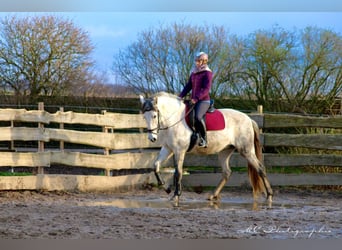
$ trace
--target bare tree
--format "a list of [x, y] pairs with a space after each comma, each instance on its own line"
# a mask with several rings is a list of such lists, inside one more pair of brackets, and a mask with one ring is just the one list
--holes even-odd
[[235, 97], [243, 99], [248, 98], [258, 104], [263, 104], [266, 110], [279, 111], [291, 111], [300, 110], [304, 112], [319, 113], [333, 105], [333, 101], [341, 92], [342, 85], [341, 36], [331, 31], [317, 28], [310, 27], [301, 31], [288, 31], [276, 25], [271, 30], [258, 30], [246, 37], [239, 37], [229, 34], [225, 27], [211, 26], [194, 26], [182, 24], [173, 24], [173, 25], [145, 31], [140, 34], [137, 41], [118, 53], [114, 60], [113, 67], [114, 72], [122, 77], [122, 83], [140, 92], [147, 94], [162, 90], [174, 93], [179, 91], [187, 81], [193, 65], [194, 54], [198, 51], [206, 51], [209, 55], [209, 64], [214, 73], [213, 84], [211, 91], [213, 97], [220, 98]]
[[298, 59], [293, 67], [295, 76], [297, 77], [297, 82], [291, 82], [294, 90], [293, 94], [293, 101], [296, 106], [311, 112], [321, 112], [328, 107], [332, 106], [336, 97], [341, 94], [342, 88], [342, 37], [339, 35], [329, 30], [312, 27], [308, 27], [301, 32], [300, 38], [301, 44], [298, 53]]
[[241, 59], [240, 68], [240, 72], [235, 80], [240, 89], [239, 95], [248, 97], [251, 99], [256, 99], [259, 104], [263, 104], [267, 110], [280, 111], [296, 111], [316, 113], [323, 112], [328, 105], [333, 105], [334, 99], [341, 90], [342, 86], [341, 69], [342, 71], [341, 50], [342, 43], [341, 37], [331, 31], [310, 27], [298, 33], [286, 31], [277, 26], [270, 30], [260, 30], [253, 33], [244, 41], [245, 47]]
[[230, 38], [226, 29], [222, 27], [212, 26], [190, 26], [182, 23], [156, 29], [151, 29], [140, 33], [137, 41], [118, 53], [114, 58], [113, 71], [122, 77], [122, 81], [129, 86], [133, 87], [136, 91], [147, 94], [162, 90], [174, 93], [180, 91], [187, 82], [192, 68], [194, 65], [194, 54], [199, 51], [206, 51], [209, 55], [209, 65], [212, 69], [214, 73], [212, 96], [219, 95], [222, 90], [222, 84], [226, 82], [229, 78], [229, 74], [233, 69], [232, 65], [235, 58], [231, 56], [230, 50], [228, 46], [228, 42]]
[[270, 31], [260, 30], [253, 33], [244, 41], [245, 47], [243, 53], [241, 67], [239, 77], [239, 85], [241, 86], [240, 95], [255, 99], [267, 109], [271, 107], [274, 109], [274, 100], [286, 99], [290, 98], [286, 84], [291, 74], [290, 62], [293, 62], [292, 50], [295, 46], [294, 35], [280, 28], [276, 27]]
[[0, 83], [3, 88], [18, 95], [29, 95], [32, 102], [36, 101], [39, 95], [46, 95], [53, 96], [69, 94], [72, 89], [72, 86], [86, 80], [93, 63], [89, 56], [93, 49], [88, 34], [84, 32], [79, 28], [74, 26], [71, 21], [61, 19], [54, 16], [50, 16], [18, 18], [15, 16], [3, 18], [0, 23], [1, 27], [0, 32]]

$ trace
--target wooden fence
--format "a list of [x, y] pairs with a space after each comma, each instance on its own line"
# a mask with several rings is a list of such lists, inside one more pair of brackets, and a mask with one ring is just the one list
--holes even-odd
[[[149, 141], [146, 134], [142, 130], [146, 125], [140, 114], [130, 114], [103, 112], [99, 114], [76, 113], [71, 111], [64, 112], [62, 108], [57, 113], [49, 113], [44, 110], [44, 105], [40, 104], [38, 110], [12, 109], [0, 109], [0, 143], [8, 142], [8, 148], [2, 148], [0, 154], [0, 170], [5, 167], [14, 169], [18, 167], [30, 167], [38, 169], [38, 174], [44, 174], [44, 169], [54, 165], [63, 165], [71, 167], [96, 168], [104, 170], [106, 176], [112, 178], [111, 171], [126, 169], [150, 169], [154, 160], [157, 156], [160, 145]], [[268, 153], [264, 154], [264, 161], [267, 168], [278, 167], [301, 167], [305, 166], [320, 167], [342, 167], [342, 116], [330, 117], [317, 117], [282, 114], [270, 114], [254, 113], [249, 116], [256, 121], [263, 132], [261, 138], [264, 147], [299, 147], [324, 150], [325, 153], [309, 154], [290, 154]], [[342, 185], [342, 175], [338, 173], [321, 173], [317, 174], [269, 174], [272, 185]], [[216, 155], [198, 156], [188, 154], [185, 160], [184, 166], [205, 166], [218, 167], [217, 173], [194, 173], [184, 176], [184, 185], [190, 185], [215, 186], [220, 176], [220, 171]], [[293, 128], [328, 128], [335, 129], [334, 133], [299, 134], [267, 133], [271, 129]], [[244, 185], [247, 181], [246, 173], [239, 173], [232, 176], [228, 185]], [[230, 162], [234, 173], [234, 166], [247, 166], [246, 161], [237, 154], [234, 154]], [[36, 143], [37, 148], [16, 148], [16, 141], [28, 141]], [[74, 150], [65, 148], [65, 143], [90, 146], [92, 150]], [[78, 125], [83, 125], [98, 128], [93, 131], [74, 129]], [[0, 177], [0, 190], [10, 188], [1, 182], [13, 177]], [[163, 165], [167, 167], [173, 166], [173, 160], [171, 159]], [[57, 147], [48, 147], [50, 142], [57, 142]], [[143, 181], [154, 181], [149, 174]], [[72, 125], [72, 129], [65, 128], [66, 124]], [[132, 177], [125, 176], [125, 181]], [[326, 150], [334, 152], [328, 154]], [[37, 125], [32, 127], [32, 123]]]

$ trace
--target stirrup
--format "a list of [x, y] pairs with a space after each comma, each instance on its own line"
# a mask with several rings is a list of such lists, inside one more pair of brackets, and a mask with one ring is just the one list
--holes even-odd
[[198, 145], [200, 147], [207, 148], [208, 145], [207, 144], [206, 140], [202, 138], [200, 138], [200, 141]]

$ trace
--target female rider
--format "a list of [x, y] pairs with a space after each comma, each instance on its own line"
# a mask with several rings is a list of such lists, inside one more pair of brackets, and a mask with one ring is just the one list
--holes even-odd
[[195, 61], [195, 66], [191, 74], [187, 83], [184, 87], [179, 96], [181, 98], [185, 97], [191, 90], [191, 103], [195, 105], [194, 107], [195, 115], [195, 124], [194, 124], [196, 131], [200, 134], [199, 147], [207, 147], [206, 127], [205, 122], [203, 118], [208, 109], [210, 105], [210, 99], [209, 92], [211, 88], [213, 74], [207, 64], [208, 62], [208, 56], [205, 52], [200, 52], [196, 54]]

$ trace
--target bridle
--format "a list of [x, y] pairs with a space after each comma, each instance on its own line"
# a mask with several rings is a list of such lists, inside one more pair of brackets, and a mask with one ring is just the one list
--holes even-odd
[[[161, 127], [160, 122], [160, 114], [159, 109], [156, 109], [150, 99], [146, 99], [143, 105], [141, 110], [143, 114], [146, 112], [152, 111], [156, 111], [157, 113], [157, 127], [152, 129], [147, 129], [147, 132], [150, 133], [154, 134], [158, 134], [160, 130], [166, 130], [173, 127], [179, 123], [186, 118], [189, 113], [194, 109], [194, 105], [193, 104], [190, 108], [181, 119], [171, 125], [165, 127]], [[167, 119], [165, 120], [169, 120], [173, 115], [173, 114]]]

